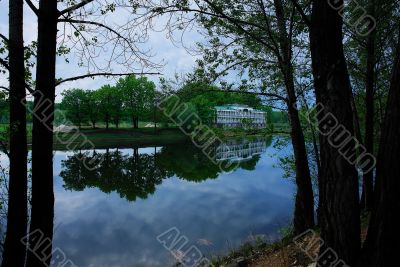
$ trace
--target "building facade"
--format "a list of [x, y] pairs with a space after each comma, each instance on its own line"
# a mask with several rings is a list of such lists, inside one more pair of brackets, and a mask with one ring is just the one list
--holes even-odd
[[266, 128], [266, 123], [265, 112], [258, 110], [252, 108], [245, 105], [231, 104], [232, 105], [218, 106], [215, 107], [216, 114], [215, 115], [215, 122], [217, 126], [224, 128], [243, 128], [247, 127], [254, 128]]

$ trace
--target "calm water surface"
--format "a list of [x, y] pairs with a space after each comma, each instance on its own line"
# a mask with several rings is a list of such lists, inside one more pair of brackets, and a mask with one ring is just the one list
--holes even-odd
[[[189, 239], [188, 246], [195, 245], [206, 255], [212, 255], [224, 253], [257, 235], [264, 235], [272, 239], [277, 237], [279, 229], [291, 222], [294, 202], [293, 198], [295, 187], [291, 181], [283, 178], [282, 170], [274, 166], [277, 162], [276, 153], [280, 153], [271, 146], [271, 140], [234, 140], [229, 144], [236, 152], [224, 155], [224, 150], [216, 149], [218, 159], [228, 159], [239, 163], [237, 167], [229, 173], [224, 173], [201, 152], [189, 143], [185, 143], [161, 147], [95, 150], [105, 156], [100, 168], [93, 171], [86, 170], [73, 152], [56, 151], [54, 156], [55, 214], [54, 247], [60, 248], [78, 267], [147, 266], [170, 266], [174, 261], [169, 253], [155, 238], [173, 226]], [[89, 158], [92, 152], [84, 152]]]

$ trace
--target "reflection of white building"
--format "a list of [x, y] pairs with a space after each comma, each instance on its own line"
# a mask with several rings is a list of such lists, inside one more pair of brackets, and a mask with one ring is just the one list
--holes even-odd
[[245, 160], [250, 159], [255, 155], [261, 154], [266, 151], [266, 141], [262, 139], [255, 139], [257, 140], [227, 141], [215, 148], [216, 153], [215, 157], [217, 161], [227, 160], [236, 161], [241, 161]]
[[216, 117], [215, 121], [217, 126], [228, 128], [235, 128], [247, 126], [250, 126], [254, 128], [265, 128], [266, 126], [265, 112], [258, 110], [252, 108], [245, 105], [230, 104], [232, 105], [219, 106], [215, 107], [216, 113]]

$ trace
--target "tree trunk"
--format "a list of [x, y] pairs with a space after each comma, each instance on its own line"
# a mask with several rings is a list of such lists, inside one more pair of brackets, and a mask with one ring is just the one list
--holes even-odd
[[[366, 108], [365, 121], [365, 141], [364, 143], [367, 153], [373, 154], [374, 138], [374, 104], [375, 62], [375, 29], [369, 35], [367, 39], [367, 61], [366, 84], [366, 93], [365, 104]], [[372, 170], [363, 173], [363, 192], [361, 202], [361, 208], [370, 211], [372, 210], [373, 200], [373, 171]], [[375, 15], [375, 0], [370, 0], [369, 6], [369, 10], [368, 14], [374, 17]]]
[[[27, 260], [27, 267], [33, 267], [48, 266], [51, 258], [53, 230], [54, 208], [53, 179], [53, 125], [54, 115], [55, 81], [56, 47], [57, 27], [57, 1], [49, 0], [40, 0], [39, 4], [38, 25], [37, 57], [36, 86], [34, 104], [32, 144], [32, 204], [30, 232], [39, 231], [43, 234], [42, 241], [46, 240], [47, 247], [43, 245], [39, 247], [42, 251], [36, 251], [37, 240], [30, 240], [30, 247]], [[44, 256], [39, 258], [37, 255]]]
[[312, 117], [310, 113], [310, 108], [306, 101], [305, 96], [304, 98], [304, 94], [302, 91], [301, 95], [304, 105], [307, 111], [307, 123], [308, 127], [310, 130], [312, 139], [314, 155], [315, 160], [316, 164], [317, 172], [317, 179], [319, 179], [320, 169], [321, 168], [320, 161], [319, 149], [318, 146], [316, 129], [315, 128], [313, 120], [312, 122]]
[[153, 106], [153, 112], [154, 128], [155, 132], [157, 132], [157, 119], [156, 114], [157, 108], [155, 104]]
[[298, 115], [298, 111], [293, 106], [289, 106], [289, 113], [291, 129], [291, 137], [295, 160], [296, 172], [296, 180], [297, 190], [295, 203], [294, 220], [294, 228], [295, 234], [299, 234], [309, 229], [311, 229], [315, 226], [314, 219], [314, 202], [311, 178], [309, 168], [306, 148], [305, 145], [304, 137]]
[[301, 125], [298, 112], [296, 105], [296, 97], [293, 76], [293, 67], [291, 61], [291, 56], [292, 52], [285, 24], [286, 21], [283, 7], [281, 0], [274, 0], [276, 15], [278, 20], [279, 36], [279, 42], [281, 53], [280, 67], [284, 77], [288, 98], [288, 111], [290, 120], [292, 144], [294, 153], [297, 191], [296, 195], [294, 217], [294, 229], [296, 235], [314, 227], [314, 202], [311, 178], [303, 131]]
[[9, 195], [8, 206], [7, 229], [4, 246], [2, 267], [23, 267], [25, 262], [26, 248], [21, 239], [26, 236], [27, 232], [27, 150], [26, 114], [25, 99], [26, 95], [25, 90], [24, 44], [23, 43], [23, 0], [9, 1], [9, 41], [8, 45], [9, 53], [9, 69], [10, 92], [9, 96], [10, 106], [10, 154], [9, 181]]
[[[321, 218], [321, 238], [325, 241], [319, 253], [325, 252], [327, 248], [333, 249], [339, 258], [351, 266], [355, 265], [360, 249], [360, 229], [358, 179], [355, 166], [345, 159], [342, 153], [332, 145], [328, 135], [333, 129], [321, 120], [325, 115], [335, 117], [339, 124], [343, 125], [350, 135], [354, 137], [354, 132], [350, 99], [351, 91], [349, 77], [343, 51], [342, 18], [338, 12], [328, 5], [328, 1], [314, 0], [312, 9], [310, 34], [312, 66], [317, 103], [319, 104], [318, 116], [320, 135], [321, 174], [319, 182], [319, 206]], [[354, 141], [350, 139], [346, 145], [352, 149], [354, 148]], [[342, 5], [344, 1], [338, 0], [337, 5]], [[321, 261], [321, 266], [325, 266]]]
[[400, 235], [400, 218], [398, 215], [400, 208], [400, 183], [399, 179], [400, 167], [398, 161], [400, 157], [400, 143], [398, 139], [400, 135], [400, 108], [399, 104], [400, 98], [400, 36], [398, 44], [392, 75], [391, 86], [390, 86], [385, 118], [382, 131], [377, 162], [376, 185], [374, 203], [368, 233], [363, 252], [364, 258], [360, 266], [372, 267], [391, 266], [397, 261], [397, 254], [400, 249], [398, 238]]

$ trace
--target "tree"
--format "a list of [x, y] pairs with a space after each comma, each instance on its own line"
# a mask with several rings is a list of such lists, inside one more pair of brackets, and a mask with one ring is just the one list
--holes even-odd
[[10, 85], [9, 89], [10, 119], [10, 146], [9, 158], [10, 162], [9, 177], [9, 193], [6, 237], [4, 247], [2, 267], [14, 266], [19, 267], [23, 267], [25, 263], [26, 247], [20, 240], [25, 237], [27, 232], [27, 220], [28, 216], [27, 205], [27, 142], [25, 98], [26, 97], [25, 86], [24, 44], [23, 39], [23, 0], [18, 0], [14, 1], [9, 1], [9, 38], [8, 42], [9, 60], [9, 79]]
[[[56, 51], [57, 29], [57, 19], [59, 12], [57, 8], [57, 1], [47, 0], [39, 0], [38, 20], [37, 57], [36, 80], [36, 86], [35, 90], [32, 138], [32, 202], [30, 230], [32, 232], [36, 230], [41, 231], [44, 239], [52, 240], [53, 234], [54, 206], [53, 179], [53, 124], [56, 76]], [[51, 242], [43, 253], [47, 260], [43, 262], [34, 252], [36, 245], [33, 240], [29, 240], [29, 245], [30, 249], [28, 253], [26, 267], [34, 267], [45, 266], [49, 264], [51, 259], [52, 247]]]
[[73, 88], [75, 89], [71, 89], [63, 91], [62, 94], [63, 97], [61, 105], [64, 110], [66, 110], [66, 114], [68, 119], [72, 122], [76, 124], [80, 129], [83, 123], [86, 122], [89, 116], [88, 115], [89, 110], [93, 110], [95, 109], [89, 106], [93, 103], [88, 99], [88, 94], [82, 89]]
[[148, 81], [146, 77], [135, 78], [135, 76], [128, 76], [124, 78], [120, 78], [116, 85], [117, 89], [121, 91], [123, 98], [123, 103], [125, 111], [127, 116], [131, 118], [133, 127], [138, 129], [139, 116], [143, 115], [146, 111], [150, 110], [153, 105], [153, 98], [155, 90], [155, 83]]
[[396, 260], [396, 255], [399, 248], [398, 237], [400, 233], [398, 226], [400, 222], [398, 214], [400, 203], [399, 199], [400, 189], [399, 179], [400, 167], [398, 160], [400, 156], [400, 143], [397, 138], [400, 134], [400, 109], [399, 105], [400, 97], [400, 30], [399, 33], [399, 40], [397, 46], [397, 51], [395, 55], [389, 94], [379, 148], [376, 178], [376, 195], [374, 199], [374, 204], [369, 226], [367, 238], [365, 243], [363, 257], [360, 266], [391, 266]]
[[[32, 140], [32, 208], [30, 229], [42, 231], [44, 239], [51, 241], [53, 236], [54, 203], [53, 184], [53, 169], [52, 165], [53, 149], [53, 131], [55, 87], [63, 83], [90, 77], [105, 76], [121, 76], [138, 73], [142, 75], [152, 73], [147, 70], [160, 66], [148, 60], [149, 56], [144, 52], [137, 48], [137, 44], [143, 41], [143, 34], [138, 34], [132, 30], [136, 24], [131, 19], [122, 27], [116, 24], [110, 25], [98, 19], [105, 19], [108, 14], [114, 12], [118, 7], [125, 8], [125, 2], [118, 6], [114, 3], [110, 3], [104, 6], [99, 2], [91, 0], [77, 1], [64, 1], [40, 0], [38, 8], [29, 0], [28, 5], [38, 18], [38, 36], [36, 44], [36, 79], [34, 95], [34, 106]], [[71, 50], [71, 46], [76, 50], [80, 66], [86, 66], [88, 71], [84, 74], [57, 80], [55, 68], [57, 55], [67, 55]], [[51, 260], [51, 244], [43, 253], [46, 261], [40, 261], [33, 252], [36, 244], [30, 243], [30, 252], [28, 253], [27, 266], [47, 266]], [[106, 45], [111, 45], [116, 53], [112, 53], [105, 61], [105, 67], [100, 66], [96, 60], [99, 51]], [[57, 23], [63, 24], [62, 33], [64, 37], [57, 50]], [[112, 71], [112, 62], [117, 62], [120, 67], [125, 66], [120, 74]]]
[[83, 103], [84, 105], [84, 109], [86, 112], [88, 119], [91, 123], [94, 130], [96, 127], [96, 123], [99, 119], [100, 115], [100, 111], [99, 106], [100, 104], [95, 91], [86, 91], [85, 94]]
[[115, 87], [113, 87], [109, 85], [104, 85], [99, 89], [95, 91], [95, 96], [99, 103], [99, 110], [102, 121], [104, 121], [106, 125], [106, 129], [108, 129], [112, 118], [113, 110], [114, 105], [113, 104], [114, 97], [112, 96], [114, 95], [116, 90]]
[[112, 99], [112, 106], [113, 110], [111, 114], [114, 125], [115, 123], [116, 128], [118, 128], [124, 114], [123, 105], [123, 96], [122, 92], [119, 88], [115, 88]]
[[[367, 152], [373, 154], [374, 148], [374, 107], [375, 75], [376, 58], [375, 45], [376, 39], [375, 28], [368, 36], [367, 39], [367, 45], [366, 49], [367, 59], [365, 86], [366, 97], [365, 98], [365, 105], [366, 109], [365, 116], [365, 136], [364, 142]], [[361, 207], [366, 210], [370, 211], [372, 210], [373, 196], [373, 171], [372, 170], [364, 172], [363, 177], [363, 190], [361, 200]], [[375, 17], [375, 0], [369, 0], [368, 14]]]
[[[338, 11], [333, 9], [327, 1], [313, 0], [312, 5], [311, 22], [308, 17], [304, 16], [305, 21], [310, 27], [310, 44], [315, 91], [317, 101], [320, 105], [318, 112], [319, 129], [321, 133], [329, 133], [332, 129], [333, 116], [347, 130], [350, 136], [354, 136], [353, 115], [351, 104], [351, 91], [350, 82], [343, 50], [343, 35], [342, 30], [343, 20]], [[351, 266], [355, 265], [360, 249], [360, 220], [358, 186], [358, 179], [355, 166], [346, 160], [344, 156], [332, 145], [326, 134], [320, 134], [320, 144], [321, 170], [319, 182], [319, 201], [321, 237], [324, 241], [321, 252], [329, 248], [333, 249], [337, 254], [339, 258]], [[354, 139], [350, 139], [347, 145], [351, 150], [355, 148]], [[336, 3], [339, 7], [344, 1], [337, 1]]]
[[121, 89], [114, 86], [108, 85], [104, 85], [99, 89], [94, 92], [94, 96], [98, 102], [98, 109], [99, 115], [101, 119], [106, 125], [106, 129], [109, 129], [109, 124], [114, 123], [117, 128], [124, 114], [123, 109], [123, 97]]
[[[352, 33], [351, 28], [344, 26], [344, 33], [352, 37], [344, 39], [345, 53], [349, 68], [349, 72], [353, 90], [355, 110], [354, 125], [357, 138], [364, 146], [368, 153], [374, 154], [379, 145], [380, 132], [384, 117], [384, 109], [390, 83], [393, 60], [393, 55], [395, 52], [397, 21], [395, 7], [398, 2], [390, 0], [362, 0], [364, 1], [353, 2], [349, 5], [348, 12], [348, 17], [360, 18], [360, 11], [365, 12], [374, 18], [378, 18], [370, 33], [364, 36], [359, 36]], [[374, 170], [366, 169], [363, 175], [363, 189], [361, 197], [361, 208], [371, 212], [373, 200], [373, 184]], [[365, 7], [365, 9], [359, 9], [360, 6]]]

